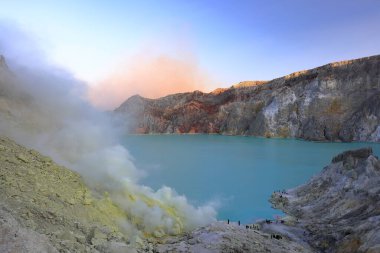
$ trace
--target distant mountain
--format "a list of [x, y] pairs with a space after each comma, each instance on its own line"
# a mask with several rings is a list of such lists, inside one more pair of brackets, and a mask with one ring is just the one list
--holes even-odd
[[327, 141], [380, 141], [380, 55], [353, 60], [331, 63], [314, 69], [298, 72], [266, 82], [250, 82], [233, 86], [228, 89], [219, 89], [210, 93], [205, 93], [198, 91], [170, 95], [159, 99], [148, 99], [137, 95], [129, 98], [115, 110], [115, 114], [121, 116], [126, 125], [127, 131], [134, 133], [215, 133], [229, 135], [248, 135], [272, 137], [294, 137], [308, 140]]

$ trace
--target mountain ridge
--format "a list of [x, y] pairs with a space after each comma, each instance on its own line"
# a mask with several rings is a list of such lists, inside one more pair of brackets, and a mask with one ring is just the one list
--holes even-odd
[[168, 95], [157, 99], [147, 99], [140, 96], [132, 96], [114, 110], [115, 114], [121, 117], [126, 122], [126, 128], [129, 133], [213, 133], [231, 135], [248, 135], [272, 137], [294, 137], [308, 140], [325, 141], [380, 141], [380, 111], [376, 106], [380, 97], [380, 55], [376, 55], [357, 59], [331, 63], [315, 68], [296, 72], [256, 85], [238, 86], [206, 93], [198, 91]]

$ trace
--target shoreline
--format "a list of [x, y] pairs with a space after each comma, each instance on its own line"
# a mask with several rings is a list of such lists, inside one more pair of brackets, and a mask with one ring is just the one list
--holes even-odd
[[330, 141], [324, 140], [320, 141], [316, 140], [309, 140], [300, 138], [292, 137], [281, 137], [277, 136], [273, 137], [258, 136], [254, 135], [234, 135], [230, 134], [208, 133], [142, 133], [144, 134], [138, 133], [129, 133], [127, 134], [123, 134], [123, 137], [132, 136], [211, 136], [232, 137], [243, 137], [261, 139], [288, 140], [293, 140], [314, 143], [329, 143], [333, 144], [337, 143], [348, 144], [371, 144], [380, 145], [380, 142], [372, 141], [346, 141], [348, 142], [342, 141]]

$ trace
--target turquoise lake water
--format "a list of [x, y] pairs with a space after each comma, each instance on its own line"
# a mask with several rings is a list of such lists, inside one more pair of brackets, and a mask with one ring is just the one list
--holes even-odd
[[216, 200], [220, 201], [221, 205], [218, 210], [218, 219], [235, 221], [239, 220], [244, 223], [251, 222], [263, 218], [272, 218], [276, 215], [281, 215], [280, 211], [272, 209], [268, 200], [272, 192], [276, 190], [288, 189], [304, 183], [330, 163], [332, 157], [345, 150], [371, 146], [378, 157], [380, 153], [380, 144], [368, 143], [321, 143], [290, 139], [272, 139], [238, 136], [200, 135], [131, 135], [125, 137], [124, 143], [134, 158], [137, 167], [146, 171], [149, 175], [140, 182], [157, 190], [163, 185], [173, 187], [177, 193], [185, 195], [192, 204], [199, 205]]

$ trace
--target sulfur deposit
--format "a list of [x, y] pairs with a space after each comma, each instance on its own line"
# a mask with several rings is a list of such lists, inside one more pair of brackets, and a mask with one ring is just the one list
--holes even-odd
[[[179, 195], [169, 187], [163, 187], [155, 191], [139, 183], [139, 179], [143, 176], [144, 172], [135, 167], [127, 150], [119, 142], [119, 133], [105, 114], [96, 110], [82, 99], [80, 91], [83, 85], [80, 81], [74, 79], [70, 75], [42, 62], [35, 61], [35, 65], [31, 66], [20, 65], [10, 60], [8, 65], [1, 57], [0, 72], [0, 134], [9, 138], [24, 146], [38, 151], [43, 154], [52, 158], [56, 163], [76, 172], [96, 195], [104, 198], [100, 203], [111, 201], [117, 206], [119, 210], [107, 210], [108, 215], [116, 219], [117, 226], [127, 235], [131, 243], [137, 243], [143, 238], [151, 237], [158, 238], [170, 235], [175, 235], [215, 221], [216, 212], [213, 206], [207, 204], [197, 207], [190, 205], [185, 197]], [[86, 203], [89, 195], [78, 191], [65, 201], [73, 204], [77, 203], [78, 196], [83, 195]], [[37, 189], [45, 187], [38, 182]]]
[[119, 220], [128, 219], [126, 214], [106, 196], [94, 196], [84, 183], [80, 175], [54, 163], [51, 159], [33, 150], [25, 148], [2, 136], [0, 143], [0, 252], [9, 252], [111, 252], [130, 249], [130, 239], [119, 226]]
[[146, 234], [132, 235], [129, 230], [124, 230], [120, 224], [133, 220], [131, 214], [118, 207], [107, 195], [94, 194], [84, 183], [80, 175], [55, 163], [49, 158], [40, 154], [34, 150], [25, 148], [2, 136], [0, 140], [0, 252], [195, 252], [264, 252], [268, 249], [272, 252], [313, 252], [307, 247], [289, 238], [281, 240], [270, 239], [270, 234], [257, 230], [247, 229], [243, 226], [219, 222], [184, 233], [178, 236], [162, 236], [158, 238], [153, 235]]
[[[128, 244], [131, 248], [151, 250], [144, 240], [178, 234], [215, 221], [216, 212], [211, 205], [196, 207], [189, 204], [186, 198], [168, 187], [162, 187], [156, 191], [138, 183], [144, 173], [135, 167], [128, 152], [119, 142], [118, 132], [103, 113], [97, 111], [84, 101], [77, 92], [83, 85], [68, 74], [36, 60], [33, 66], [19, 65], [11, 60], [9, 66], [1, 56], [0, 67], [0, 134], [12, 140], [3, 139], [4, 147], [2, 157], [5, 164], [1, 168], [1, 175], [4, 182], [0, 200], [4, 205], [4, 217], [13, 217], [20, 226], [45, 235], [57, 249], [61, 248], [81, 252], [81, 250], [106, 252], [110, 248], [126, 247]], [[11, 142], [14, 141], [23, 146], [37, 151], [27, 150]], [[36, 151], [55, 160], [40, 157]], [[19, 216], [28, 218], [27, 222], [23, 220]], [[61, 229], [65, 238], [61, 240]], [[110, 241], [117, 244], [109, 246]], [[41, 224], [35, 220], [41, 218]], [[25, 205], [33, 205], [22, 208]]]

